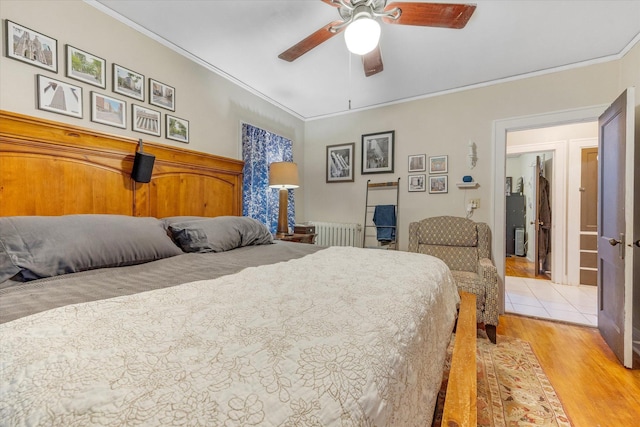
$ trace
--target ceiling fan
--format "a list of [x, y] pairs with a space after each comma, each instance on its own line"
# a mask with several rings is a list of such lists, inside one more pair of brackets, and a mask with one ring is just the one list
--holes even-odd
[[[369, 77], [382, 71], [383, 67], [381, 52], [378, 43], [381, 28], [376, 20], [381, 19], [384, 23], [393, 24], [438, 27], [461, 29], [465, 26], [476, 8], [476, 4], [432, 3], [410, 2], [393, 2], [387, 6], [387, 0], [320, 0], [325, 3], [337, 8], [341, 19], [331, 22], [280, 54], [278, 58], [291, 62], [344, 30], [345, 36], [349, 50], [362, 56], [365, 75]], [[361, 36], [356, 33], [358, 26], [372, 28], [373, 36]], [[349, 43], [360, 40], [369, 41], [369, 45], [357, 51]]]

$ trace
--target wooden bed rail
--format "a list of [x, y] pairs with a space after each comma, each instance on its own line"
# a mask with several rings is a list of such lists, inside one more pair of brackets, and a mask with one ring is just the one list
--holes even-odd
[[454, 347], [443, 412], [442, 427], [475, 427], [477, 423], [477, 388], [476, 339], [476, 295], [460, 291], [461, 300]]

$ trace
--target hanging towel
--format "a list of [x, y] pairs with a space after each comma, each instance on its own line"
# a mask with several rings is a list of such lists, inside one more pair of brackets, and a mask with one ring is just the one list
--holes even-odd
[[377, 205], [374, 210], [373, 221], [377, 228], [377, 240], [381, 242], [388, 242], [395, 241], [396, 229], [396, 218], [395, 205]]

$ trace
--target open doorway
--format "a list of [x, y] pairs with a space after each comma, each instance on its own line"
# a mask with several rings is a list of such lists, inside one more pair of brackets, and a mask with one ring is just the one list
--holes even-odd
[[507, 276], [534, 278], [551, 280], [551, 262], [552, 240], [551, 215], [553, 211], [551, 192], [553, 188], [553, 162], [555, 150], [530, 152], [526, 151], [522, 152], [516, 147], [512, 148], [508, 146], [508, 152], [506, 162], [506, 236], [505, 245], [506, 249], [505, 270]]
[[598, 135], [597, 122], [589, 122], [507, 132], [505, 170], [505, 311], [526, 315], [594, 326], [597, 326], [597, 290], [595, 286], [581, 286], [581, 277], [585, 276], [580, 264], [591, 255], [580, 251], [581, 232], [580, 221], [574, 221], [581, 216], [581, 158], [575, 159], [576, 154], [581, 155], [582, 148], [592, 145], [596, 147]]

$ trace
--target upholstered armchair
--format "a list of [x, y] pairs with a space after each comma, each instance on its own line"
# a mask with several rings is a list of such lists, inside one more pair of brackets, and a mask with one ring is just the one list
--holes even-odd
[[459, 290], [476, 294], [478, 324], [483, 323], [489, 339], [494, 343], [496, 342], [496, 328], [499, 316], [498, 297], [497, 270], [490, 258], [490, 230], [487, 224], [475, 222], [466, 218], [447, 216], [442, 216], [423, 219], [418, 222], [412, 222], [409, 226], [409, 251], [431, 255], [441, 259], [448, 265]]

